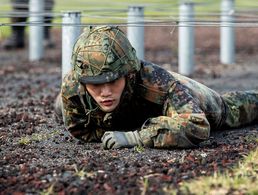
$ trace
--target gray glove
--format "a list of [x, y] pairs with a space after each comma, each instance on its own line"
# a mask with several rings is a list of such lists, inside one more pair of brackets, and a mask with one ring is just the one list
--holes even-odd
[[123, 132], [117, 131], [106, 131], [101, 139], [102, 143], [104, 149], [112, 149], [128, 147], [141, 146], [143, 146], [143, 144], [139, 135], [138, 131]]

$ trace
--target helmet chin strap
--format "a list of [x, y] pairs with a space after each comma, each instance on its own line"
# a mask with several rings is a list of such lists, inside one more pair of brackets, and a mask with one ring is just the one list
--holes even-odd
[[[86, 87], [84, 85], [80, 84], [79, 89], [79, 97], [84, 109], [85, 113], [85, 114], [88, 118], [87, 119], [87, 123], [84, 125], [86, 126], [90, 123], [91, 113], [91, 112], [95, 111], [99, 108], [98, 104], [94, 109], [92, 103], [92, 98], [88, 93]], [[84, 94], [85, 95], [87, 103], [89, 104], [89, 108], [88, 110], [85, 104], [85, 102], [83, 98]]]

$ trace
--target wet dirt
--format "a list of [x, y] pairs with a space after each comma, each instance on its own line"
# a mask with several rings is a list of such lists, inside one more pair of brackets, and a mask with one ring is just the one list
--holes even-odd
[[[60, 30], [55, 30], [52, 35], [56, 45], [55, 48], [45, 50], [45, 58], [38, 62], [28, 62], [28, 48], [9, 51], [0, 50], [0, 145], [0, 194], [38, 194], [42, 193], [75, 194], [163, 194], [170, 189], [177, 189], [182, 181], [194, 179], [204, 175], [212, 175], [216, 171], [230, 171], [244, 156], [257, 147], [258, 124], [251, 126], [230, 130], [212, 132], [210, 139], [202, 143], [198, 148], [182, 150], [137, 149], [103, 150], [100, 143], [92, 143], [84, 144], [70, 136], [61, 122], [57, 122], [53, 110], [53, 102], [60, 89], [61, 79], [61, 45]], [[236, 29], [236, 63], [231, 65], [224, 65], [219, 63], [219, 29], [214, 28], [197, 28], [196, 33], [195, 72], [191, 77], [221, 93], [232, 90], [241, 90], [258, 89], [258, 45], [257, 41], [250, 38], [257, 35], [257, 29]], [[152, 61], [173, 71], [177, 71], [177, 31], [169, 27], [147, 27], [145, 31], [146, 60]]]

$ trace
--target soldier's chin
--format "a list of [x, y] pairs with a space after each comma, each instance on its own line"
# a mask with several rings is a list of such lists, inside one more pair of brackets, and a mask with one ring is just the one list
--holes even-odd
[[104, 112], [108, 113], [113, 112], [116, 108], [116, 106], [114, 105], [110, 106], [100, 106], [100, 109]]

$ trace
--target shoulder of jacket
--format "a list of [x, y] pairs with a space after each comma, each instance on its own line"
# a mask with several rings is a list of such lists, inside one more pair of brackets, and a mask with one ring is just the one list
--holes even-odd
[[172, 73], [155, 64], [149, 62], [143, 61], [142, 62], [142, 68], [140, 72], [140, 81], [137, 86], [137, 92], [144, 98], [154, 103], [161, 104], [163, 104], [167, 96], [169, 89], [176, 80], [175, 79]]
[[78, 95], [80, 83], [78, 81], [75, 77], [74, 71], [71, 71], [67, 74], [66, 74], [64, 78], [63, 78], [61, 90], [62, 96], [66, 97], [67, 99], [73, 96], [74, 96]]

